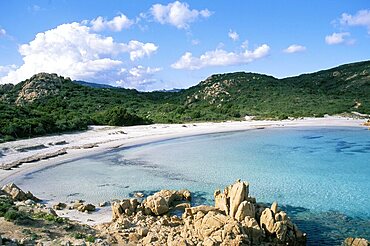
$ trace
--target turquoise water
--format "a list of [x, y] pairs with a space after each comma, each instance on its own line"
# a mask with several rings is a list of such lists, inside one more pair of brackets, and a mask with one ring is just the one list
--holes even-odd
[[24, 188], [30, 189], [37, 195], [45, 199], [66, 201], [80, 198], [93, 202], [126, 197], [137, 191], [149, 193], [165, 188], [174, 189], [187, 188], [195, 193], [195, 203], [213, 203], [213, 191], [232, 183], [239, 178], [250, 182], [250, 193], [261, 202], [277, 201], [309, 236], [309, 244], [338, 245], [346, 236], [358, 236], [370, 238], [370, 131], [363, 128], [290, 128], [288, 129], [265, 129], [219, 134], [214, 134], [176, 139], [120, 150], [113, 151], [97, 156], [93, 156], [38, 171], [19, 178], [15, 182]]

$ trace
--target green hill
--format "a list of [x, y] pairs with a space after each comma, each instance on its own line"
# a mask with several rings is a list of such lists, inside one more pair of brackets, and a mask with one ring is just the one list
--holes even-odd
[[341, 66], [331, 69], [289, 78], [279, 79], [266, 75], [242, 72], [213, 75], [191, 88], [174, 92], [140, 92], [133, 90], [111, 87], [89, 86], [81, 81], [75, 82], [55, 74], [40, 73], [16, 85], [0, 85], [0, 141], [6, 141], [14, 139], [68, 131], [86, 129], [89, 124], [130, 125], [156, 123], [177, 123], [193, 121], [215, 121], [235, 119], [240, 119], [247, 115], [252, 115], [260, 119], [283, 119], [288, 117], [321, 116], [325, 114], [337, 114], [355, 111], [361, 113], [370, 114], [370, 60]]

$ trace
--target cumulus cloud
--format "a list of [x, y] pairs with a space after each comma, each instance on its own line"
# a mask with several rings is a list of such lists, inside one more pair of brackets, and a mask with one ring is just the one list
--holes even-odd
[[208, 51], [203, 54], [199, 57], [194, 57], [191, 52], [186, 52], [178, 61], [171, 65], [172, 68], [177, 69], [184, 69], [195, 70], [200, 69], [205, 67], [216, 66], [225, 66], [246, 64], [258, 59], [265, 57], [269, 54], [270, 48], [267, 44], [263, 44], [255, 49], [251, 50], [246, 49], [242, 52], [239, 53], [235, 52], [228, 52], [222, 49], [217, 49], [212, 51]]
[[306, 50], [306, 47], [301, 45], [293, 44], [291, 45], [285, 49], [284, 48], [283, 52], [288, 53], [293, 53], [302, 52]]
[[237, 41], [239, 38], [239, 34], [235, 31], [230, 30], [228, 34], [229, 38], [233, 40], [233, 41]]
[[153, 16], [154, 20], [162, 24], [169, 24], [174, 26], [179, 29], [185, 29], [189, 28], [190, 23], [196, 20], [201, 17], [207, 18], [213, 14], [208, 9], [198, 10], [194, 9], [190, 9], [188, 3], [182, 3], [178, 1], [173, 2], [167, 5], [157, 4], [153, 5], [150, 10], [150, 14]]
[[6, 34], [6, 30], [0, 27], [0, 37], [3, 36], [7, 35]]
[[334, 31], [334, 33], [325, 37], [325, 42], [330, 45], [340, 44], [346, 42], [346, 37], [349, 37], [350, 35], [350, 33], [349, 32], [345, 32], [335, 33]]
[[0, 67], [0, 76], [4, 76], [8, 74], [11, 71], [15, 70], [18, 67], [14, 64], [11, 65], [1, 66]]
[[129, 54], [130, 60], [134, 61], [140, 58], [150, 55], [159, 48], [153, 43], [144, 43], [134, 40], [127, 43], [119, 43], [114, 41], [112, 37], [106, 37], [92, 32], [90, 27], [77, 23], [70, 23], [68, 24], [63, 24], [45, 32], [37, 34], [34, 40], [27, 44], [24, 44], [19, 47], [19, 52], [23, 59], [23, 63], [20, 67], [9, 72], [7, 75], [0, 78], [0, 83], [17, 83], [30, 77], [35, 73], [44, 72], [57, 73], [64, 76], [68, 76], [74, 79], [84, 79], [93, 81], [97, 79], [101, 76], [105, 77], [108, 74], [116, 74], [123, 65], [123, 61], [118, 56], [124, 53]]
[[153, 77], [158, 72], [162, 70], [161, 68], [157, 68], [145, 67], [140, 65], [135, 67], [128, 69], [123, 68], [118, 74], [124, 78], [120, 79], [115, 82], [115, 86], [116, 85], [127, 88], [134, 88], [140, 90], [147, 90], [150, 85], [159, 81]]
[[90, 21], [91, 26], [92, 30], [97, 31], [97, 32], [102, 31], [108, 29], [112, 31], [118, 32], [124, 29], [130, 28], [134, 23], [134, 21], [130, 19], [123, 14], [119, 14], [121, 15], [115, 17], [111, 20], [107, 20], [104, 18], [100, 16], [95, 19]]
[[344, 13], [341, 15], [340, 22], [342, 25], [353, 26], [363, 26], [367, 28], [369, 35], [370, 33], [370, 10], [359, 10], [355, 15], [351, 15], [346, 13]]
[[159, 48], [153, 43], [143, 43], [135, 40], [133, 40], [128, 43], [129, 44], [121, 44], [123, 50], [129, 52], [131, 61], [134, 61], [141, 58], [145, 56], [149, 56], [157, 50]]

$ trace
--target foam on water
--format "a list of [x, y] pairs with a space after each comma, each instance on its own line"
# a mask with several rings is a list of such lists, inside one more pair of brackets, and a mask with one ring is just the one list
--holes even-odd
[[265, 129], [231, 133], [206, 135], [165, 141], [128, 149], [113, 151], [98, 156], [94, 156], [55, 166], [18, 178], [15, 182], [23, 187], [33, 191], [39, 197], [54, 200], [70, 200], [80, 198], [93, 202], [126, 197], [137, 191], [150, 193], [163, 188], [176, 189], [186, 188], [196, 193], [196, 202], [213, 204], [213, 191], [217, 188], [222, 188], [239, 178], [250, 182], [250, 193], [262, 202], [271, 202], [277, 200], [289, 213], [298, 224], [311, 236], [310, 243], [315, 242], [336, 245], [347, 236], [355, 236], [370, 237], [370, 131], [362, 128], [290, 128], [288, 129]]

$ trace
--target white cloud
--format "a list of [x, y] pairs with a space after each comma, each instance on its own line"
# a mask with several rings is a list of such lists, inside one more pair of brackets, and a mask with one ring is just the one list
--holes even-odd
[[339, 44], [344, 43], [346, 41], [346, 37], [349, 37], [350, 35], [351, 34], [347, 32], [335, 33], [334, 31], [334, 33], [325, 37], [325, 42], [330, 45]]
[[237, 41], [239, 38], [239, 34], [235, 31], [229, 30], [229, 33], [228, 34], [229, 38], [233, 40], [233, 41]]
[[152, 43], [143, 43], [135, 40], [131, 40], [126, 46], [126, 44], [122, 44], [122, 46], [124, 50], [129, 52], [130, 54], [130, 58], [133, 62], [134, 61], [141, 58], [145, 56], [149, 56], [157, 50], [158, 48], [159, 47]]
[[178, 61], [171, 65], [172, 68], [177, 69], [184, 69], [195, 70], [200, 69], [205, 67], [216, 66], [226, 66], [246, 64], [266, 56], [269, 54], [270, 47], [265, 43], [254, 50], [253, 51], [246, 49], [242, 52], [238, 53], [234, 52], [228, 52], [221, 49], [217, 49], [213, 51], [208, 51], [199, 57], [194, 57], [191, 52], [186, 52]]
[[0, 37], [3, 36], [7, 35], [6, 34], [6, 30], [2, 28], [0, 28]]
[[340, 23], [343, 25], [354, 26], [365, 26], [368, 30], [369, 35], [370, 33], [370, 10], [359, 10], [355, 15], [351, 15], [346, 13], [343, 13], [340, 19]]
[[249, 43], [249, 42], [250, 41], [246, 40], [241, 44], [241, 48], [244, 49], [248, 49]]
[[306, 47], [301, 45], [293, 44], [291, 45], [285, 49], [284, 48], [283, 52], [288, 53], [293, 53], [302, 52], [306, 50]]
[[124, 77], [116, 81], [115, 84], [116, 85], [127, 88], [134, 88], [140, 90], [147, 90], [150, 85], [159, 81], [153, 77], [158, 72], [162, 70], [161, 68], [157, 68], [145, 67], [140, 65], [129, 69], [123, 69], [119, 72], [119, 76]]
[[[91, 32], [91, 28], [78, 23], [71, 23], [69, 24], [63, 24], [43, 33], [38, 33], [35, 38], [30, 43], [19, 46], [19, 52], [23, 58], [23, 64], [18, 68], [11, 71], [5, 76], [0, 78], [0, 83], [17, 83], [30, 77], [35, 73], [44, 72], [56, 73], [76, 79], [97, 81], [100, 76], [105, 78], [112, 74], [116, 74], [122, 67], [124, 63], [118, 56], [124, 53], [128, 53], [132, 61], [150, 55], [159, 48], [153, 43], [144, 43], [134, 40], [127, 43], [119, 43], [114, 41], [112, 37], [107, 37]], [[113, 77], [112, 81], [118, 79]]]
[[0, 76], [4, 76], [8, 74], [11, 71], [15, 70], [18, 67], [14, 64], [11, 65], [1, 66], [0, 67]]
[[112, 31], [118, 32], [124, 29], [130, 28], [134, 23], [134, 21], [127, 18], [124, 14], [120, 14], [120, 15], [115, 17], [111, 20], [107, 20], [104, 18], [100, 16], [90, 22], [92, 30], [93, 30], [98, 32], [103, 30], [108, 29]]
[[189, 24], [196, 20], [200, 17], [207, 18], [213, 14], [208, 9], [200, 10], [190, 9], [188, 3], [182, 3], [178, 1], [173, 2], [167, 5], [157, 4], [153, 5], [150, 10], [151, 15], [154, 17], [154, 20], [162, 24], [169, 24], [174, 26], [179, 29], [185, 29], [189, 28]]

